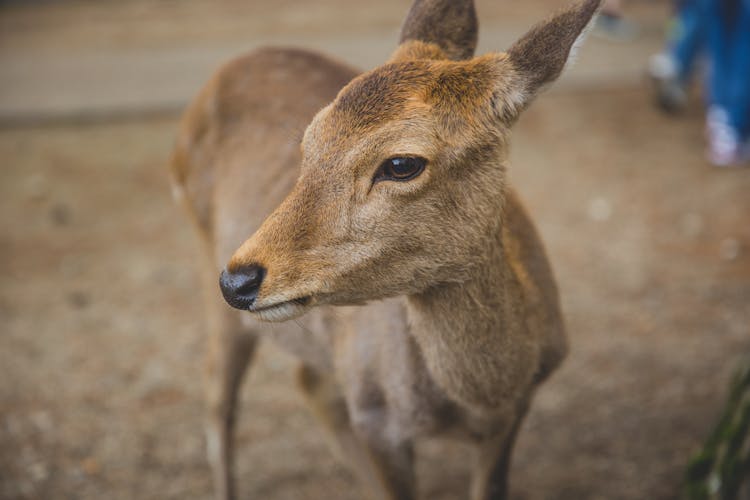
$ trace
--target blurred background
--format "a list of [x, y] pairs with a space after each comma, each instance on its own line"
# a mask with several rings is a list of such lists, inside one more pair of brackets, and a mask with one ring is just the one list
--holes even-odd
[[[293, 45], [322, 50], [365, 70], [382, 63], [394, 48], [409, 1], [289, 0], [132, 0], [124, 1], [0, 1], [0, 498], [90, 498], [127, 499], [208, 498], [212, 490], [203, 445], [201, 363], [204, 341], [202, 299], [197, 270], [198, 242], [186, 217], [172, 203], [165, 169], [180, 111], [221, 62], [255, 47], [271, 44]], [[678, 495], [689, 458], [700, 448], [722, 410], [730, 374], [750, 349], [750, 169], [714, 169], [704, 157], [704, 112], [699, 85], [690, 91], [680, 116], [666, 115], [654, 103], [654, 89], [647, 76], [649, 56], [662, 51], [671, 2], [638, 0], [623, 3], [626, 28], [594, 32], [572, 69], [529, 109], [515, 128], [511, 177], [540, 228], [557, 275], [572, 344], [571, 354], [563, 368], [541, 389], [520, 436], [511, 477], [513, 499], [668, 499]], [[270, 499], [359, 499], [362, 493], [349, 472], [335, 461], [292, 385], [292, 359], [265, 344], [243, 389], [243, 411], [238, 424], [239, 497]], [[532, 24], [567, 2], [563, 0], [476, 0], [480, 23], [480, 52], [505, 49]], [[462, 499], [468, 483], [467, 451], [456, 444], [429, 443], [421, 448], [420, 487], [425, 499]]]

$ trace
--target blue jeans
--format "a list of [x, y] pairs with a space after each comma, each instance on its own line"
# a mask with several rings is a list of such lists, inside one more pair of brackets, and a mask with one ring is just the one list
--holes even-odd
[[676, 11], [668, 41], [668, 51], [677, 66], [677, 78], [684, 85], [688, 84], [694, 70], [696, 60], [704, 52], [706, 41], [707, 21], [707, 14], [712, 0], [680, 0], [676, 6]]
[[750, 138], [750, 0], [710, 0], [708, 4], [707, 29], [707, 51], [710, 67], [708, 79], [709, 86], [709, 104], [725, 110], [728, 114], [730, 125], [742, 139]]

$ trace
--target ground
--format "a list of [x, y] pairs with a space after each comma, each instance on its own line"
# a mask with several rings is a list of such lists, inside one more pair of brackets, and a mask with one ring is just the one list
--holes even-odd
[[[566, 364], [540, 390], [520, 436], [511, 475], [513, 499], [668, 499], [677, 496], [687, 460], [700, 446], [720, 411], [731, 371], [750, 351], [750, 170], [718, 170], [703, 161], [702, 118], [698, 101], [683, 118], [666, 118], [651, 106], [647, 86], [629, 83], [602, 88], [569, 86], [540, 98], [515, 127], [511, 176], [541, 231], [557, 275], [572, 345]], [[91, 122], [6, 125], [0, 129], [0, 376], [0, 498], [71, 498], [152, 499], [210, 497], [211, 483], [205, 459], [201, 419], [201, 359], [204, 347], [202, 300], [196, 268], [198, 243], [185, 217], [171, 202], [165, 166], [178, 118], [170, 115]], [[242, 390], [243, 410], [238, 426], [239, 489], [242, 498], [283, 499], [360, 499], [362, 492], [349, 472], [335, 461], [292, 384], [293, 359], [266, 344]], [[420, 487], [423, 498], [449, 500], [465, 497], [468, 474], [467, 450], [454, 444], [430, 441], [420, 448]]]

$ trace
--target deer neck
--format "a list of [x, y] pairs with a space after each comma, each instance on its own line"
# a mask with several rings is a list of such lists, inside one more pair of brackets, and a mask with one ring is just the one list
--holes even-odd
[[435, 381], [453, 401], [482, 413], [502, 411], [505, 405], [513, 405], [529, 386], [536, 370], [537, 350], [526, 326], [521, 287], [505, 251], [507, 235], [498, 227], [496, 239], [490, 242], [466, 281], [436, 286], [425, 291], [408, 297], [408, 307], [411, 331], [421, 350], [428, 370]]

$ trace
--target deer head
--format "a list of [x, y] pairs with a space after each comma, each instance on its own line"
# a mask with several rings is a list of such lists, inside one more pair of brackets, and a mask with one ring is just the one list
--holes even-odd
[[232, 257], [219, 281], [228, 304], [254, 313], [260, 320], [281, 321], [300, 315], [315, 304], [349, 305], [397, 295], [418, 293], [439, 284], [462, 281], [479, 265], [503, 222], [508, 130], [542, 87], [560, 76], [574, 45], [598, 7], [599, 0], [585, 0], [533, 28], [506, 52], [473, 57], [478, 29], [472, 1], [444, 0], [415, 0], [402, 30], [400, 45], [386, 64], [359, 76], [342, 89], [334, 101], [316, 115], [304, 133], [300, 176], [291, 193]]

